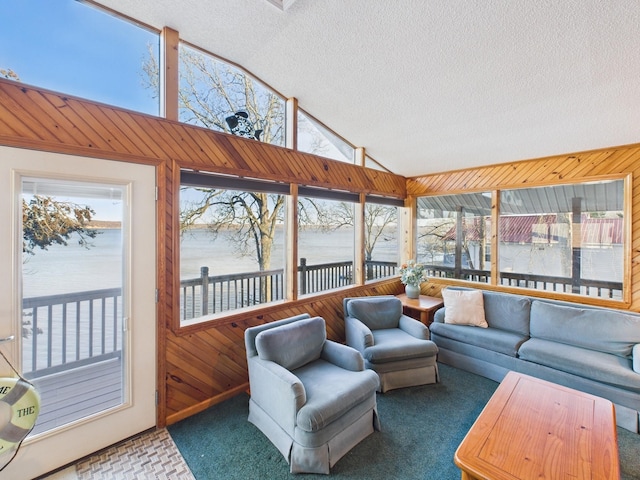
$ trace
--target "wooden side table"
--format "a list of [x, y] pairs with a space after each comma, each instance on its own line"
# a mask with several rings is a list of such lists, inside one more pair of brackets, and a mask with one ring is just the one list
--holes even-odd
[[400, 299], [403, 305], [403, 313], [423, 322], [428, 328], [433, 321], [435, 312], [444, 305], [442, 298], [420, 295], [418, 299], [408, 298], [406, 294], [395, 295]]

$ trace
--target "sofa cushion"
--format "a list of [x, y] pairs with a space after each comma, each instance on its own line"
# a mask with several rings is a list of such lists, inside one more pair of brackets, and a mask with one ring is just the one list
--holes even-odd
[[314, 317], [279, 326], [259, 333], [255, 340], [257, 353], [261, 359], [272, 361], [289, 370], [293, 370], [319, 358], [326, 338], [326, 328], [324, 319], [320, 317]]
[[515, 357], [520, 345], [528, 339], [527, 336], [494, 328], [490, 328], [482, 329], [471, 326], [447, 324], [434, 322], [430, 326], [432, 336], [436, 342], [438, 337], [445, 337], [462, 343], [469, 344]]
[[640, 393], [640, 375], [631, 369], [631, 360], [621, 356], [537, 338], [532, 338], [521, 345], [518, 354], [520, 359], [542, 365], [595, 381], [635, 391]]
[[397, 328], [402, 314], [402, 303], [399, 299], [392, 296], [386, 297], [365, 297], [361, 299], [352, 299], [347, 304], [347, 315], [356, 318], [365, 324], [370, 330], [393, 328]]
[[446, 324], [469, 325], [485, 328], [489, 327], [485, 318], [484, 304], [482, 291], [478, 290], [462, 290], [445, 288], [441, 293], [444, 301], [445, 309], [445, 316], [444, 320]]
[[508, 294], [485, 291], [483, 292], [485, 315], [485, 319], [490, 328], [497, 328], [529, 336], [529, 329], [531, 300], [527, 297], [514, 294]]
[[398, 328], [380, 329], [373, 331], [374, 341], [374, 345], [365, 349], [363, 355], [365, 359], [372, 363], [377, 364], [424, 357], [435, 356], [438, 351], [437, 347], [432, 341], [423, 339], [418, 339]]
[[538, 300], [533, 300], [531, 310], [530, 333], [532, 337], [549, 340], [612, 354], [627, 358], [631, 358], [633, 346], [640, 342], [640, 317], [608, 309], [584, 308], [560, 305]]

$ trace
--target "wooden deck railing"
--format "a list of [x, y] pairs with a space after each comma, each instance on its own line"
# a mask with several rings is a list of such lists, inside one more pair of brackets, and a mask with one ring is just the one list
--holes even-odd
[[[187, 320], [204, 315], [217, 313], [283, 299], [284, 295], [284, 273], [282, 269], [252, 272], [241, 274], [217, 275], [211, 276], [208, 267], [201, 267], [201, 274], [198, 278], [182, 280], [180, 284], [180, 308], [181, 320]], [[299, 290], [300, 295], [316, 293], [352, 284], [352, 262], [338, 262], [313, 265], [308, 265], [305, 258], [302, 258], [297, 269]], [[367, 280], [392, 276], [396, 274], [397, 266], [395, 262], [367, 261], [365, 265]]]
[[[577, 293], [586, 296], [615, 299], [621, 299], [623, 286], [622, 282], [586, 279], [580, 279], [578, 285], [574, 285], [573, 279], [569, 277], [562, 277], [515, 273], [511, 272], [500, 272], [500, 285], [507, 286], [513, 286], [532, 289], [568, 293]], [[484, 270], [461, 269], [458, 277], [454, 267], [436, 266], [427, 266], [428, 276], [438, 278], [455, 278], [484, 283], [490, 283], [491, 272]]]
[[[23, 374], [29, 378], [35, 378], [81, 366], [121, 356], [122, 306], [121, 288], [114, 288], [28, 298], [23, 299]], [[226, 311], [282, 299], [284, 294], [283, 270], [275, 270], [216, 276], [210, 276], [207, 267], [203, 267], [200, 278], [181, 281], [181, 319], [187, 319], [210, 313]], [[298, 269], [302, 293], [312, 293], [351, 284], [351, 261], [311, 266], [303, 262]], [[373, 279], [395, 274], [396, 265], [386, 262], [367, 262], [367, 269]]]
[[27, 298], [23, 300], [23, 374], [32, 378], [93, 362], [99, 361], [119, 355], [121, 349], [122, 311], [121, 289], [114, 288], [55, 295]]

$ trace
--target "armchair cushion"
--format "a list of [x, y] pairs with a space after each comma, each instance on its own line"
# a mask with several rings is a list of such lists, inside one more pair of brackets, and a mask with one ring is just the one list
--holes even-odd
[[320, 317], [314, 317], [283, 325], [260, 332], [256, 337], [255, 342], [258, 355], [261, 359], [272, 361], [289, 370], [294, 370], [319, 358], [326, 340], [326, 328], [324, 319]]
[[378, 386], [378, 376], [371, 370], [356, 372], [344, 369], [326, 361], [319, 359], [292, 372], [303, 382], [307, 395], [307, 401], [298, 411], [296, 421], [298, 428], [310, 432], [321, 430], [343, 415], [352, 408], [364, 402]]
[[373, 331], [375, 341], [375, 345], [365, 349], [363, 357], [368, 361], [375, 364], [381, 363], [392, 362], [417, 358], [432, 357], [436, 355], [438, 350], [434, 342], [416, 338], [402, 330], [397, 328], [381, 329]]
[[347, 304], [347, 315], [358, 319], [372, 330], [393, 328], [397, 328], [402, 314], [402, 302], [397, 298], [389, 296], [387, 297], [364, 297], [360, 299], [351, 299]]

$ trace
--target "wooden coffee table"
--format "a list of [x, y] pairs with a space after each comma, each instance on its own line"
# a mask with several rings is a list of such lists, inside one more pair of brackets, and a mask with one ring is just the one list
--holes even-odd
[[515, 372], [509, 372], [492, 397], [456, 451], [454, 458], [455, 464], [462, 470], [462, 480], [481, 479], [509, 480], [522, 479], [620, 479], [617, 438], [614, 406], [608, 400]]

